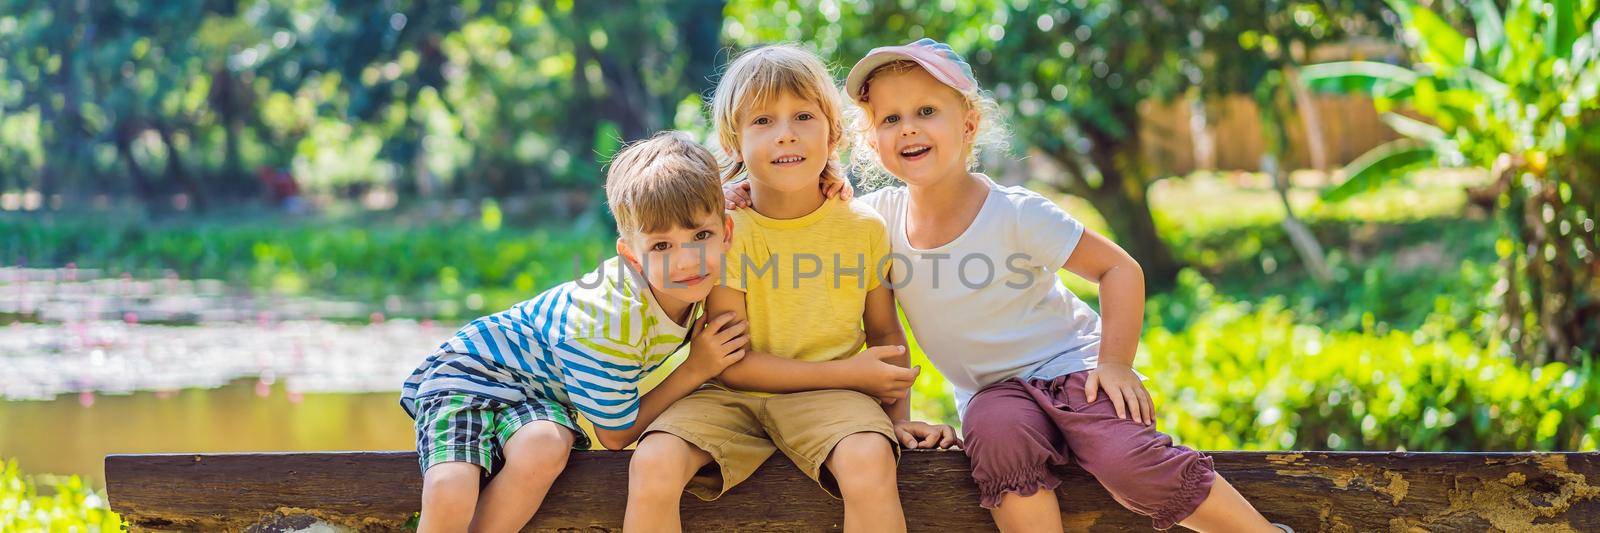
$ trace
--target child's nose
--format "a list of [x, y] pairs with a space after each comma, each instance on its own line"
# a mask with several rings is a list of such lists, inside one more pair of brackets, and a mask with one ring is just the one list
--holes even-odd
[[690, 272], [697, 271], [703, 268], [703, 264], [705, 259], [704, 254], [709, 253], [704, 247], [688, 246], [683, 246], [671, 257], [672, 265], [671, 272]]

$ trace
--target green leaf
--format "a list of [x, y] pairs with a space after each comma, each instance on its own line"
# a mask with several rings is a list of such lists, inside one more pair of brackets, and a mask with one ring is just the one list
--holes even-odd
[[1390, 5], [1400, 15], [1405, 26], [1415, 32], [1425, 62], [1447, 69], [1451, 69], [1465, 65], [1466, 39], [1462, 34], [1430, 9], [1410, 0], [1391, 0]]
[[1571, 0], [1550, 0], [1553, 10], [1549, 23], [1546, 27], [1546, 41], [1552, 55], [1557, 58], [1569, 58], [1578, 33], [1578, 22], [1576, 18], [1577, 5]]
[[1491, 98], [1504, 98], [1510, 96], [1510, 91], [1506, 83], [1484, 71], [1474, 68], [1466, 68], [1465, 73], [1465, 88], [1482, 93]]
[[1402, 139], [1381, 145], [1367, 152], [1346, 167], [1347, 180], [1339, 185], [1323, 192], [1321, 201], [1331, 203], [1339, 202], [1361, 193], [1376, 189], [1380, 185], [1399, 179], [1411, 171], [1432, 163], [1436, 158], [1436, 152], [1431, 145], [1412, 139]]
[[1499, 65], [1498, 58], [1505, 37], [1504, 22], [1494, 0], [1476, 0], [1467, 5], [1472, 13], [1476, 26], [1476, 34], [1475, 38], [1481, 63], [1487, 65]]
[[1340, 93], [1360, 93], [1374, 96], [1391, 97], [1415, 84], [1418, 77], [1417, 73], [1409, 69], [1385, 63], [1365, 61], [1347, 61], [1320, 64], [1304, 67], [1300, 72], [1300, 80], [1310, 89], [1321, 92]]
[[1421, 140], [1430, 144], [1434, 144], [1447, 141], [1447, 133], [1436, 126], [1395, 113], [1387, 113], [1379, 117], [1383, 122], [1405, 137]]

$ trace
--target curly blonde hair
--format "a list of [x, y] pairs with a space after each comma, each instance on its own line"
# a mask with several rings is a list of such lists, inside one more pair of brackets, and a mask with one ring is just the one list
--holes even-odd
[[759, 106], [785, 94], [815, 103], [828, 125], [828, 143], [831, 155], [818, 179], [843, 179], [844, 174], [837, 153], [844, 137], [842, 109], [838, 91], [826, 65], [817, 54], [795, 45], [778, 44], [759, 47], [742, 53], [727, 67], [715, 89], [711, 104], [715, 135], [722, 148], [724, 161], [722, 181], [730, 181], [747, 170], [743, 163], [735, 161], [731, 156], [740, 150], [739, 123], [741, 110]]
[[[897, 60], [877, 66], [864, 77], [858, 94], [847, 95], [853, 104], [846, 112], [850, 124], [851, 144], [849, 170], [860, 179], [862, 186], [869, 190], [890, 184], [896, 179], [883, 167], [881, 157], [871, 146], [872, 117], [869, 103], [866, 98], [872, 82], [876, 77], [925, 70], [921, 65], [909, 60]], [[1006, 150], [1009, 146], [1009, 134], [1002, 120], [1000, 108], [990, 92], [975, 85], [969, 92], [950, 89], [960, 95], [967, 109], [976, 110], [980, 118], [978, 129], [970, 145], [965, 160], [968, 171], [977, 170], [978, 156], [983, 150]]]

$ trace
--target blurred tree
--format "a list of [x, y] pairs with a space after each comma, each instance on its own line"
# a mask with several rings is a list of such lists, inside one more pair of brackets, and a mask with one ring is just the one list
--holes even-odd
[[291, 168], [311, 190], [355, 194], [373, 185], [393, 186], [404, 198], [437, 193], [500, 196], [555, 191], [596, 184], [605, 159], [622, 143], [668, 127], [695, 127], [700, 93], [708, 88], [718, 52], [723, 2], [712, 0], [640, 0], [623, 3], [470, 1], [455, 5], [405, 0], [187, 0], [153, 3], [6, 0], [0, 19], [0, 72], [10, 88], [0, 91], [0, 131], [36, 129], [37, 136], [10, 136], [0, 143], [0, 161], [10, 189], [33, 189], [49, 200], [59, 193], [130, 193], [148, 206], [161, 206], [169, 193], [183, 192], [192, 206], [253, 198], [263, 187], [255, 180], [256, 168]]
[[[1400, 15], [1414, 65], [1409, 68], [1383, 63], [1356, 61], [1307, 66], [1303, 79], [1318, 90], [1372, 94], [1381, 112], [1404, 105], [1432, 123], [1427, 123], [1390, 112], [1384, 118], [1407, 138], [1376, 148], [1350, 165], [1346, 182], [1324, 193], [1324, 200], [1339, 201], [1429, 164], [1486, 168], [1498, 182], [1500, 212], [1506, 235], [1496, 246], [1501, 257], [1501, 330], [1513, 353], [1534, 363], [1570, 362], [1600, 354], [1600, 235], [1594, 220], [1600, 208], [1600, 166], [1594, 155], [1600, 152], [1600, 6], [1592, 1], [1552, 0], [1514, 0], [1503, 7], [1489, 0], [1465, 3], [1470, 16], [1425, 6], [1411, 0], [1390, 0], [1389, 5]], [[1471, 30], [1457, 29], [1451, 20]]]

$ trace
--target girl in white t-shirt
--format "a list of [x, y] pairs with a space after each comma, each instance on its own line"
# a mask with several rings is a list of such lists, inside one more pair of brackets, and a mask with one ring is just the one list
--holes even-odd
[[[887, 268], [894, 294], [925, 354], [956, 389], [964, 439], [983, 507], [989, 508], [1001, 531], [1063, 529], [1051, 466], [1074, 459], [1128, 509], [1150, 517], [1158, 530], [1177, 524], [1200, 531], [1284, 531], [1288, 527], [1269, 523], [1213, 469], [1212, 459], [1155, 430], [1151, 400], [1132, 364], [1142, 326], [1145, 281], [1138, 263], [1116, 244], [1080, 224], [1049, 199], [1022, 187], [1003, 187], [975, 169], [975, 150], [995, 130], [996, 108], [959, 55], [943, 44], [926, 38], [907, 45], [875, 48], [853, 67], [846, 81], [846, 95], [857, 104], [855, 168], [871, 173], [882, 169], [905, 184], [862, 196], [886, 219], [892, 251]], [[1099, 285], [1104, 318], [1066, 289], [1055, 273], [1062, 268]], [[743, 204], [744, 190], [729, 189], [730, 202]]]

